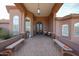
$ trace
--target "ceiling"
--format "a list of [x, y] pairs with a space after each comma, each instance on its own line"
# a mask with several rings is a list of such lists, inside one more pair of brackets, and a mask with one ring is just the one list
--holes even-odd
[[39, 3], [40, 13], [40, 15], [37, 14], [38, 3], [24, 3], [24, 5], [27, 9], [28, 10], [34, 14], [36, 16], [48, 16], [50, 14], [51, 10], [54, 5], [54, 3]]

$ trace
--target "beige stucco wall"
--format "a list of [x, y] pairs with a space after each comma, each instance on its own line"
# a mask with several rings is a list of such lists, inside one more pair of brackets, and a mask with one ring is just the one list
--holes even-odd
[[[63, 37], [62, 34], [62, 30], [61, 32], [62, 28], [63, 23], [64, 24], [68, 24], [69, 26], [69, 36], [67, 37], [66, 38], [75, 42], [79, 42], [79, 36], [77, 36], [73, 33], [75, 32], [74, 28], [74, 24], [78, 22], [79, 22], [79, 17], [75, 17], [75, 19], [73, 15], [71, 18], [67, 18], [67, 20], [64, 16], [64, 19], [61, 20], [56, 22], [56, 27], [57, 31], [56, 29], [56, 34], [61, 36], [62, 37]], [[59, 27], [58, 25], [59, 22]], [[60, 34], [58, 34], [58, 33], [59, 33]]]
[[61, 28], [60, 21], [56, 21], [56, 34], [57, 36], [61, 36]]
[[49, 32], [53, 33], [51, 34], [56, 34], [56, 14], [51, 14], [49, 17]]

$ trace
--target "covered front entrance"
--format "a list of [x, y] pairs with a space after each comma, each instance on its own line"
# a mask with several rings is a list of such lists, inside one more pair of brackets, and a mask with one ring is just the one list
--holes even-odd
[[39, 21], [36, 25], [36, 34], [43, 34], [43, 24], [40, 22]]

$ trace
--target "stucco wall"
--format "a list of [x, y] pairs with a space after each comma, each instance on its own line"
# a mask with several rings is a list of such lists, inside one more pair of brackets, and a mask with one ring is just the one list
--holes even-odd
[[51, 14], [49, 17], [49, 32], [53, 33], [51, 34], [56, 34], [56, 15], [55, 14]]
[[[69, 36], [64, 38], [67, 38], [68, 40], [71, 40], [78, 43], [79, 42], [79, 36], [75, 35], [74, 32], [75, 30], [74, 30], [74, 25], [75, 23], [79, 22], [79, 17], [74, 17], [73, 15], [71, 18], [66, 18], [64, 17], [64, 19], [62, 18], [62, 20], [56, 22], [56, 28], [57, 29], [56, 32], [58, 34], [58, 32], [61, 37], [64, 37], [62, 36], [62, 32], [61, 32], [62, 26], [63, 24], [68, 24], [69, 25]], [[60, 23], [58, 27], [58, 23]], [[57, 22], [59, 22], [57, 23]]]
[[56, 21], [56, 34], [57, 36], [61, 36], [61, 28], [60, 21]]

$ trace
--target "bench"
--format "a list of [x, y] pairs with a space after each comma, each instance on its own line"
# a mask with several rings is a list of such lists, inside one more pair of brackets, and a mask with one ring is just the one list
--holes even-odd
[[12, 55], [12, 54], [16, 49], [17, 51], [17, 47], [18, 49], [20, 45], [21, 47], [21, 42], [23, 45], [22, 41], [23, 43], [25, 39], [23, 38], [13, 43], [6, 47], [5, 48], [4, 50], [0, 52], [0, 56], [7, 56]]
[[54, 41], [57, 45], [61, 47], [61, 51], [62, 55], [76, 55], [72, 52], [74, 51], [69, 47], [58, 40], [56, 39], [54, 39]]
[[4, 48], [6, 49], [4, 50], [13, 51], [9, 54], [13, 54], [11, 53], [16, 50], [17, 50], [17, 49], [21, 44], [22, 42], [22, 45], [25, 39], [23, 38], [19, 40], [8, 46]]

